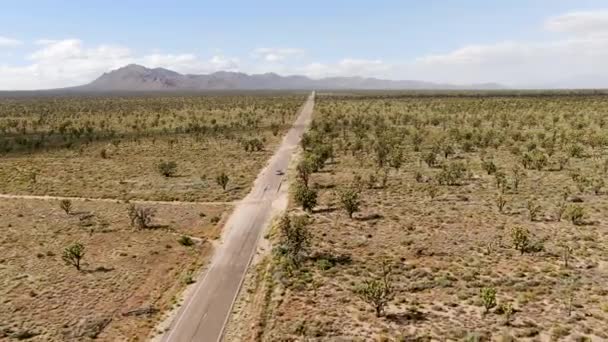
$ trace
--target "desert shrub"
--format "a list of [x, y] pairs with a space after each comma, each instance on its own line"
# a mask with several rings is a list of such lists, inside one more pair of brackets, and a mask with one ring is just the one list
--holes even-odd
[[353, 188], [347, 188], [339, 192], [339, 198], [340, 202], [350, 218], [352, 218], [355, 212], [359, 211], [360, 202], [359, 197], [359, 192]]
[[575, 225], [579, 225], [583, 224], [584, 215], [585, 215], [584, 209], [582, 206], [578, 205], [573, 205], [568, 208], [568, 209], [566, 213], [567, 216], [570, 221]]
[[432, 168], [437, 166], [437, 158], [436, 153], [431, 151], [423, 155], [423, 161], [428, 165], [426, 166], [432, 167]]
[[317, 204], [317, 195], [318, 197], [317, 191], [310, 188], [306, 186], [303, 182], [300, 181], [296, 183], [294, 191], [294, 199], [297, 204], [301, 206], [303, 210], [312, 211]]
[[568, 147], [568, 153], [570, 157], [575, 158], [582, 158], [584, 154], [584, 148], [581, 144], [577, 143], [573, 144]]
[[217, 175], [215, 179], [217, 184], [218, 184], [225, 192], [230, 179], [229, 177], [226, 173], [222, 171], [221, 173]]
[[287, 259], [294, 267], [299, 267], [301, 263], [308, 254], [310, 248], [312, 236], [308, 228], [308, 218], [304, 216], [290, 216], [286, 214], [280, 220], [278, 224], [279, 231], [281, 235], [280, 242], [277, 250], [279, 254]]
[[559, 155], [557, 159], [558, 165], [558, 170], [561, 171], [568, 165], [569, 160], [568, 156], [564, 155]]
[[270, 125], [270, 127], [271, 131], [273, 135], [273, 136], [277, 136], [279, 133], [280, 125], [274, 122]]
[[[561, 200], [558, 204], [556, 208], [556, 219], [558, 222], [561, 221], [562, 217], [563, 217], [566, 210], [566, 204], [565, 200]], [[566, 197], [567, 199], [567, 196]]]
[[508, 184], [506, 175], [501, 171], [497, 171], [494, 173], [496, 185], [497, 187], [500, 191], [502, 193], [506, 192], [507, 188], [508, 188]]
[[517, 226], [519, 227], [514, 227], [511, 231], [511, 236], [514, 248], [519, 251], [522, 255], [529, 250], [531, 242], [530, 235], [529, 231], [525, 228]]
[[355, 287], [354, 292], [359, 297], [374, 308], [377, 317], [381, 317], [384, 313], [385, 308], [394, 297], [394, 292], [390, 275], [391, 275], [391, 269], [387, 262], [382, 262], [382, 272], [381, 277], [377, 278], [366, 279]]
[[74, 266], [78, 270], [82, 269], [80, 265], [81, 261], [84, 257], [85, 253], [85, 247], [80, 243], [75, 243], [64, 249], [62, 256], [63, 261], [68, 265]]
[[522, 179], [526, 177], [526, 173], [525, 172], [522, 168], [517, 165], [516, 165], [512, 168], [513, 182], [513, 189], [516, 193], [517, 192]]
[[422, 172], [421, 171], [417, 171], [414, 173], [414, 177], [416, 181], [416, 182], [420, 183], [424, 182], [425, 178]]
[[187, 247], [195, 245], [194, 244], [194, 242], [192, 238], [188, 236], [183, 235], [178, 239], [178, 243], [184, 246], [188, 246]]
[[64, 199], [60, 201], [60, 207], [65, 213], [69, 215], [71, 212], [72, 207], [72, 203], [71, 200], [67, 199]]
[[402, 150], [398, 148], [395, 148], [391, 153], [388, 160], [389, 166], [393, 168], [398, 171], [401, 167], [403, 163], [404, 159]]
[[533, 166], [536, 170], [541, 171], [545, 168], [548, 163], [548, 159], [545, 153], [542, 152], [538, 150], [534, 150], [532, 153], [532, 158]]
[[594, 194], [599, 195], [601, 194], [602, 190], [605, 185], [604, 179], [600, 177], [596, 177], [598, 178], [594, 178], [591, 182], [591, 186], [594, 193]]
[[439, 188], [437, 185], [433, 184], [428, 184], [425, 188], [425, 190], [430, 199], [432, 200], [437, 196], [439, 192]]
[[437, 175], [437, 181], [442, 185], [451, 185], [449, 186], [459, 185], [463, 178], [466, 173], [467, 169], [465, 165], [461, 162], [452, 162], [443, 165], [441, 172]]
[[498, 209], [500, 213], [503, 213], [504, 211], [504, 207], [506, 206], [507, 202], [506, 198], [504, 196], [500, 195], [499, 195], [496, 200], [496, 204]]
[[315, 169], [315, 165], [314, 165], [312, 160], [308, 158], [303, 158], [298, 164], [296, 167], [297, 175], [304, 185], [308, 187], [310, 176], [314, 171]]
[[531, 199], [527, 201], [526, 206], [528, 210], [529, 216], [530, 221], [535, 221], [540, 213], [541, 207], [536, 200], [532, 199]]
[[131, 203], [128, 208], [128, 215], [130, 220], [131, 226], [141, 229], [145, 229], [150, 228], [152, 220], [155, 214], [154, 209], [149, 207], [143, 207], [137, 206]]
[[485, 309], [485, 313], [487, 313], [493, 308], [496, 306], [496, 289], [492, 287], [485, 287], [480, 290], [480, 296], [482, 304], [483, 305]]
[[177, 170], [177, 163], [173, 161], [161, 161], [157, 166], [158, 172], [165, 177], [170, 177], [174, 176]]
[[514, 313], [514, 309], [511, 303], [501, 303], [499, 306], [497, 311], [498, 311], [504, 315], [504, 320], [505, 318], [504, 324], [508, 326], [511, 324], [512, 317]]
[[488, 175], [492, 175], [493, 174], [497, 171], [497, 167], [494, 162], [493, 160], [482, 160], [482, 168], [486, 171]]

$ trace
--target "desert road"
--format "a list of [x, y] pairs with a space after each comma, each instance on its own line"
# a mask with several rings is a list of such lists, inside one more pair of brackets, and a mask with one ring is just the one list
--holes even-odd
[[269, 223], [272, 213], [272, 203], [277, 197], [285, 176], [284, 174], [304, 132], [311, 120], [314, 104], [315, 93], [313, 91], [300, 110], [299, 115], [278, 149], [258, 176], [249, 194], [237, 205], [226, 223], [221, 243], [215, 251], [207, 270], [200, 277], [164, 335], [160, 341], [173, 342], [184, 342], [188, 341], [207, 342], [220, 341], [234, 301], [237, 295], [257, 246], [258, 241], [265, 226]]

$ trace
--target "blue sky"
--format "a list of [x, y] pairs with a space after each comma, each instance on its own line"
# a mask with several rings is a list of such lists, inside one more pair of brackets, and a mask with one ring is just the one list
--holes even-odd
[[608, 80], [608, 65], [604, 61], [608, 55], [608, 5], [605, 0], [531, 0], [485, 1], [478, 0], [372, 1], [313, 0], [301, 1], [121, 1], [22, 1], [5, 3], [0, 14], [0, 77], [0, 89], [32, 89], [74, 85], [89, 81], [97, 75], [130, 62], [170, 68], [187, 73], [206, 73], [222, 69], [256, 73], [304, 74], [313, 77], [344, 75], [372, 76], [395, 79], [419, 79], [440, 82], [461, 83], [498, 82], [520, 87], [591, 85]]

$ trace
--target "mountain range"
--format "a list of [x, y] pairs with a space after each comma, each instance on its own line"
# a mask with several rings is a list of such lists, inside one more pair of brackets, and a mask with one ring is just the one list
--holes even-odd
[[193, 91], [216, 90], [252, 90], [327, 89], [379, 90], [386, 89], [390, 90], [413, 89], [506, 89], [501, 84], [490, 83], [467, 85], [454, 85], [411, 80], [386, 80], [375, 78], [353, 77], [333, 77], [318, 79], [314, 79], [304, 76], [281, 76], [275, 73], [251, 74], [236, 72], [221, 71], [209, 74], [194, 75], [190, 74], [183, 74], [163, 68], [148, 68], [141, 65], [131, 64], [124, 67], [105, 73], [89, 84], [70, 88], [74, 91], [108, 92], [117, 91]]

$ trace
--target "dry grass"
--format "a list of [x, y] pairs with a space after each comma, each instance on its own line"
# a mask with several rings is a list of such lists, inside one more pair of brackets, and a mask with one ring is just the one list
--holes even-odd
[[[35, 334], [34, 340], [42, 341], [61, 340], [81, 340], [86, 337], [79, 335], [87, 332], [85, 321], [98, 322], [105, 319], [112, 319], [99, 338], [108, 341], [145, 337], [157, 318], [157, 314], [138, 316], [124, 316], [128, 311], [150, 307], [160, 310], [168, 309], [185, 284], [184, 280], [188, 273], [197, 271], [204, 263], [211, 250], [211, 241], [219, 236], [222, 223], [213, 218], [226, 216], [228, 207], [217, 205], [184, 204], [180, 205], [162, 204], [146, 205], [155, 209], [154, 229], [138, 230], [130, 226], [127, 211], [128, 204], [90, 201], [74, 201], [70, 216], [61, 210], [58, 202], [40, 200], [0, 199], [2, 237], [0, 241], [0, 276], [1, 282], [0, 331], [11, 337], [27, 331]], [[85, 247], [84, 264], [80, 272], [62, 261], [62, 249], [75, 242], [81, 242]], [[193, 236], [197, 242], [192, 248], [181, 245], [177, 240], [183, 235]]]
[[[229, 201], [242, 198], [289, 126], [305, 97], [295, 95], [254, 96], [178, 96], [168, 97], [23, 99], [5, 102], [0, 108], [0, 151], [4, 152], [0, 166], [0, 193], [130, 199], [197, 201]], [[175, 161], [178, 169], [173, 177], [164, 177], [157, 171], [160, 161]], [[246, 151], [243, 142], [256, 138], [263, 143], [260, 151]], [[224, 171], [230, 178], [226, 192], [216, 183], [215, 178]]]
[[[29, 339], [36, 341], [83, 341], [93, 337], [105, 341], [140, 340], [146, 339], [164, 312], [175, 306], [183, 289], [204, 266], [212, 251], [212, 242], [220, 236], [223, 220], [232, 208], [224, 203], [242, 198], [291, 123], [304, 99], [303, 95], [259, 94], [253, 95], [93, 97], [85, 98], [56, 97], [8, 99], [0, 104], [0, 193], [11, 195], [41, 195], [84, 198], [72, 201], [72, 211], [69, 215], [61, 209], [58, 201], [5, 197], [0, 200], [0, 340]], [[184, 201], [172, 203], [136, 203], [156, 210], [150, 230], [131, 227], [128, 214], [129, 200]], [[62, 258], [64, 249], [77, 241], [86, 247], [82, 270], [66, 265]], [[172, 177], [164, 177], [157, 168], [160, 161], [176, 161], [177, 169]], [[216, 176], [225, 172], [230, 179], [226, 190], [216, 183]], [[245, 150], [246, 142], [253, 142], [262, 148], [255, 151]], [[219, 202], [207, 204], [193, 202]]]
[[[335, 162], [327, 162], [322, 171], [312, 175], [311, 183], [319, 192], [319, 204], [311, 216], [312, 248], [309, 259], [302, 268], [293, 273], [277, 272], [283, 288], [262, 340], [487, 340], [545, 340], [608, 339], [608, 293], [604, 285], [608, 279], [608, 198], [603, 187], [597, 195], [588, 185], [581, 190], [572, 178], [572, 173], [580, 173], [583, 177], [604, 179], [605, 142], [594, 148], [588, 142], [600, 129], [608, 100], [596, 97], [502, 98], [335, 98], [321, 98], [317, 113], [317, 130], [324, 130], [324, 122], [353, 122], [358, 115], [366, 125], [362, 133], [348, 123], [333, 136], [328, 128], [321, 139], [334, 145]], [[521, 159], [512, 153], [514, 145], [523, 149], [531, 140], [541, 147], [538, 132], [545, 130], [544, 123], [555, 115], [562, 117], [559, 126], [568, 132], [568, 137], [587, 146], [583, 157], [571, 159], [563, 171], [556, 171], [555, 159], [570, 143], [560, 146], [544, 170], [528, 170], [517, 191], [512, 186], [511, 170]], [[465, 152], [460, 142], [452, 141], [456, 153], [447, 158], [438, 157], [440, 163], [463, 162], [468, 170], [458, 186], [433, 185], [442, 169], [429, 167], [423, 162], [424, 156], [446, 132], [453, 128], [475, 132], [473, 124], [480, 117], [480, 132], [495, 128], [498, 135], [507, 133], [496, 146], [481, 147]], [[380, 261], [389, 259], [393, 267], [391, 277], [396, 294], [383, 317], [376, 317], [372, 308], [352, 292], [363, 280], [379, 276]], [[382, 131], [396, 138], [398, 148], [404, 152], [403, 168], [390, 169], [387, 186], [380, 186], [384, 170], [378, 169], [373, 145]], [[361, 189], [361, 209], [351, 220], [341, 207], [335, 192], [355, 184]], [[495, 202], [500, 193], [494, 175], [488, 175], [482, 167], [482, 160], [490, 157], [507, 176], [510, 185], [502, 195], [507, 201], [502, 214]], [[585, 212], [584, 224], [576, 225], [566, 219], [556, 220], [557, 209], [566, 187], [570, 193], [566, 206], [581, 204]], [[511, 230], [518, 226], [528, 229], [541, 250], [520, 255], [513, 247]], [[508, 323], [497, 306], [485, 315], [479, 291], [486, 287], [495, 287], [498, 306], [511, 304], [515, 311]], [[530, 221], [527, 203], [532, 198], [542, 207], [535, 221]], [[419, 152], [413, 150], [412, 135], [415, 130], [424, 133]], [[563, 264], [564, 245], [572, 249], [568, 267]], [[512, 142], [510, 136], [515, 130], [524, 133], [524, 141]], [[350, 151], [360, 133], [364, 148], [356, 152]], [[350, 262], [334, 263], [331, 257], [350, 256]], [[429, 196], [429, 185], [438, 189], [435, 198]], [[367, 185], [370, 173], [377, 179], [372, 186]], [[400, 123], [377, 129], [389, 120]], [[505, 128], [500, 126], [504, 116], [508, 122]], [[302, 214], [298, 208], [292, 208], [292, 214]], [[575, 128], [577, 122], [583, 122], [582, 129]]]

